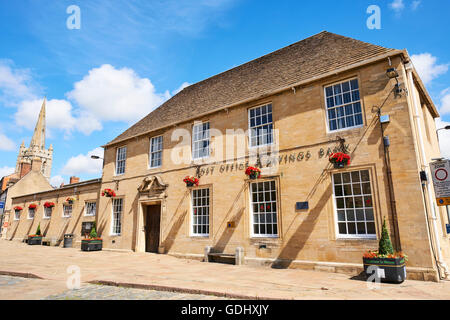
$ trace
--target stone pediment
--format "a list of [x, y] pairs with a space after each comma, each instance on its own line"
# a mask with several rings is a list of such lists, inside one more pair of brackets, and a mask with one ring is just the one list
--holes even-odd
[[157, 176], [150, 176], [145, 178], [144, 178], [142, 182], [138, 188], [139, 193], [144, 194], [146, 193], [150, 196], [161, 196], [165, 195], [165, 191], [169, 185], [164, 183], [161, 177]]

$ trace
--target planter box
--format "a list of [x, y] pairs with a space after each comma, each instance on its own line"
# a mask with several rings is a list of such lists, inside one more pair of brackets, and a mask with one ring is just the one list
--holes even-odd
[[28, 237], [28, 245], [41, 245], [42, 243], [42, 236], [38, 237]]
[[343, 162], [337, 162], [333, 163], [335, 169], [343, 168], [347, 165]]
[[[373, 272], [378, 272], [378, 276], [381, 282], [394, 283], [402, 283], [406, 278], [406, 273], [405, 258], [363, 258], [364, 270], [367, 277], [373, 275]], [[379, 270], [371, 270], [369, 273], [368, 268], [371, 266], [376, 266]]]
[[101, 251], [102, 249], [102, 240], [82, 240], [81, 243], [81, 250], [84, 251]]
[[186, 186], [189, 187], [193, 187], [195, 184], [191, 182], [186, 182]]

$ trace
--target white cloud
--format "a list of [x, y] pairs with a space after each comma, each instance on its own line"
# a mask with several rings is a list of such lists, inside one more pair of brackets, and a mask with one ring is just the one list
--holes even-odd
[[441, 92], [441, 101], [439, 111], [441, 115], [448, 114], [450, 114], [450, 87]]
[[50, 184], [55, 187], [60, 187], [63, 182], [64, 182], [64, 178], [62, 176], [58, 175], [53, 177], [50, 180]]
[[7, 106], [13, 106], [23, 99], [31, 99], [35, 97], [34, 93], [36, 89], [36, 85], [33, 83], [31, 75], [29, 69], [22, 69], [14, 68], [13, 62], [9, 60], [0, 60], [0, 101]]
[[[441, 156], [450, 159], [450, 130], [441, 130], [437, 133], [439, 134], [439, 139], [441, 154]], [[443, 121], [441, 118], [437, 118], [435, 122], [436, 122], [436, 129], [442, 128], [446, 126], [450, 125], [450, 122]]]
[[16, 144], [4, 134], [0, 133], [0, 150], [5, 151], [15, 151], [16, 149]]
[[421, 0], [416, 0], [412, 2], [411, 6], [412, 10], [416, 10], [420, 4], [421, 2]]
[[86, 155], [82, 154], [70, 158], [61, 171], [62, 174], [70, 175], [91, 174], [98, 174], [100, 177], [102, 170], [102, 166], [103, 162], [102, 159], [91, 159], [91, 155], [96, 155], [103, 158], [104, 154], [103, 148], [97, 148], [88, 152]]
[[102, 121], [122, 121], [133, 122], [140, 119], [152, 111], [170, 96], [168, 92], [162, 94], [156, 93], [153, 85], [149, 79], [145, 78], [141, 78], [131, 69], [127, 68], [117, 69], [107, 63], [101, 67], [90, 70], [88, 75], [84, 77], [81, 81], [75, 83], [74, 90], [68, 93], [68, 97], [76, 101], [83, 111], [95, 117], [98, 122]]
[[421, 78], [424, 83], [427, 84], [437, 77], [447, 72], [450, 64], [436, 64], [437, 58], [433, 56], [429, 53], [421, 53], [423, 54], [412, 55], [411, 58], [415, 67]]
[[12, 167], [5, 166], [0, 168], [0, 178], [5, 177], [3, 176], [7, 176], [15, 172], [15, 168], [13, 167]]
[[405, 6], [403, 2], [403, 0], [394, 0], [393, 2], [388, 5], [394, 10], [394, 11], [399, 12], [403, 10]]

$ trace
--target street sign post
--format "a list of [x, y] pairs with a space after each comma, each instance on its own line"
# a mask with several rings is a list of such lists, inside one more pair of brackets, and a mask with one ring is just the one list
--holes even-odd
[[444, 160], [442, 161], [438, 161], [430, 163], [430, 167], [433, 181], [436, 198], [437, 206], [445, 206], [450, 205], [450, 160]]

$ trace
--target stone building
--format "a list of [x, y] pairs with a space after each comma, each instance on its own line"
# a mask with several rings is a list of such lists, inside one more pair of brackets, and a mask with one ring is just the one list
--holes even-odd
[[[445, 231], [446, 216], [443, 208], [436, 205], [429, 179], [429, 161], [439, 155], [434, 119], [439, 117], [437, 110], [412, 64], [407, 51], [385, 48], [327, 32], [321, 33], [187, 87], [106, 145], [100, 192], [106, 188], [114, 189], [116, 197], [98, 197], [97, 225], [106, 249], [164, 253], [186, 258], [203, 259], [205, 247], [219, 253], [234, 253], [237, 248], [242, 248], [245, 256], [243, 263], [353, 273], [362, 271], [362, 254], [367, 250], [376, 250], [383, 220], [386, 219], [394, 246], [408, 255], [407, 273], [410, 279], [436, 280], [447, 275], [450, 255], [449, 237]], [[329, 161], [330, 153], [342, 151], [350, 155], [351, 163], [343, 168], [335, 168]], [[250, 179], [245, 173], [247, 166], [256, 166], [262, 170], [259, 180]], [[199, 186], [187, 187], [183, 180], [187, 176], [198, 177]], [[29, 201], [23, 197], [13, 199], [14, 204], [23, 205]]]
[[11, 207], [11, 202], [12, 198], [23, 194], [31, 194], [31, 193], [53, 189], [49, 182], [51, 171], [53, 152], [53, 148], [50, 144], [49, 150], [45, 148], [45, 131], [46, 127], [45, 118], [45, 99], [44, 99], [30, 144], [30, 148], [26, 148], [23, 141], [20, 147], [16, 165], [16, 169], [14, 173], [1, 179], [1, 183], [0, 200], [3, 204], [3, 208], [0, 208], [0, 238], [5, 238], [10, 221]]

